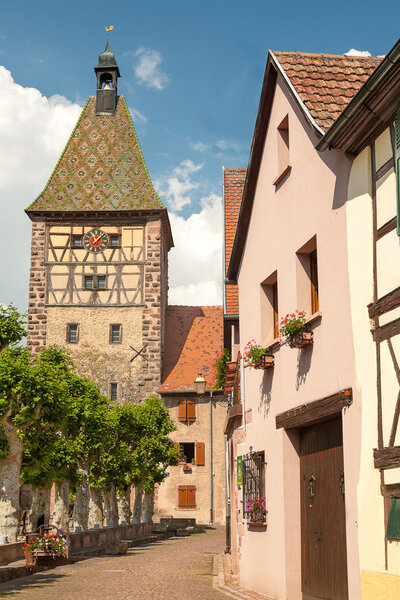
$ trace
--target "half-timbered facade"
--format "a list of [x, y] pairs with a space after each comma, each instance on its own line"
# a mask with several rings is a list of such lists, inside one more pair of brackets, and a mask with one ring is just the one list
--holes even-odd
[[346, 205], [347, 239], [349, 263], [351, 312], [356, 373], [363, 399], [360, 417], [362, 451], [358, 489], [358, 522], [362, 599], [400, 598], [400, 391], [400, 249], [399, 244], [400, 226], [400, 42], [398, 42], [347, 107], [346, 116], [341, 115], [322, 139], [318, 146], [322, 150], [331, 147], [353, 155], [354, 159], [349, 180]]
[[53, 343], [67, 346], [80, 371], [100, 383], [103, 392], [116, 401], [136, 401], [156, 391], [161, 381], [164, 324], [167, 299], [167, 254], [173, 243], [166, 209], [153, 188], [125, 99], [117, 94], [118, 67], [107, 43], [106, 49], [99, 57], [99, 63], [95, 69], [97, 80], [96, 96], [89, 98], [61, 156], [44, 190], [28, 208], [27, 213], [32, 221], [32, 251], [29, 307], [28, 344], [34, 351]]

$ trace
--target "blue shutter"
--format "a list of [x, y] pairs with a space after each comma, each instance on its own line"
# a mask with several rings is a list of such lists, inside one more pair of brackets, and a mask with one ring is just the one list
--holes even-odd
[[395, 157], [394, 155], [395, 163], [396, 175], [397, 209], [397, 235], [400, 235], [400, 109], [395, 112], [394, 118], [395, 142]]

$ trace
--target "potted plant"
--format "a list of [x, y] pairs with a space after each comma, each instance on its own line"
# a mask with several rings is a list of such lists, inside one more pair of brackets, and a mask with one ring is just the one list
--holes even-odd
[[304, 311], [297, 310], [293, 313], [289, 313], [279, 321], [279, 329], [281, 337], [284, 338], [291, 348], [302, 348], [313, 343], [313, 333], [306, 330], [306, 315]]
[[260, 346], [254, 339], [247, 343], [244, 349], [243, 357], [245, 364], [256, 369], [265, 369], [270, 368], [274, 366], [274, 356], [269, 353], [271, 349]]
[[258, 523], [262, 524], [266, 522], [266, 514], [267, 516], [266, 503], [265, 498], [256, 498], [254, 499], [247, 499], [246, 506], [247, 514], [249, 517], [250, 523]]
[[220, 350], [217, 353], [212, 359], [211, 374], [212, 376], [211, 381], [213, 389], [222, 389], [225, 383], [226, 369], [226, 364], [230, 362], [231, 356], [229, 350], [221, 346]]
[[67, 538], [57, 531], [56, 533], [32, 534], [27, 535], [23, 548], [26, 558], [26, 562], [27, 566], [39, 564], [53, 564], [56, 562], [62, 564], [68, 559], [69, 549]]

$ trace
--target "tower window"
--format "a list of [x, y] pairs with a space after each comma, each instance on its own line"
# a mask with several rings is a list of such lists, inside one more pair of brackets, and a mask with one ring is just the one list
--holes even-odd
[[82, 238], [82, 236], [80, 235], [72, 235], [71, 243], [72, 247], [77, 248], [79, 248], [83, 247]]
[[110, 400], [116, 402], [118, 399], [118, 383], [114, 382], [112, 383], [110, 383]]
[[98, 275], [96, 279], [97, 279], [97, 289], [106, 289], [106, 276], [104, 275]]
[[94, 289], [94, 277], [92, 276], [85, 276], [84, 279], [84, 289], [85, 289], [89, 290]]
[[78, 324], [68, 324], [67, 327], [67, 342], [70, 343], [77, 343], [78, 341]]
[[120, 236], [118, 235], [113, 235], [109, 236], [110, 243], [110, 247], [114, 247], [113, 248], [121, 246], [120, 245]]
[[122, 326], [119, 324], [111, 324], [110, 327], [110, 343], [121, 343], [122, 339]]
[[84, 275], [84, 289], [89, 290], [97, 289], [102, 290], [107, 289], [107, 275]]

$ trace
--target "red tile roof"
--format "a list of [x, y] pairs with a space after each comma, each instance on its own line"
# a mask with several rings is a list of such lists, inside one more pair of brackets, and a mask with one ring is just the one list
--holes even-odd
[[[224, 223], [225, 245], [225, 274], [228, 267], [237, 225], [246, 175], [247, 170], [242, 168], [231, 168], [233, 169], [224, 168], [223, 177], [224, 175]], [[238, 303], [238, 288], [237, 284], [225, 284], [225, 304], [226, 314], [238, 314], [239, 310]]]
[[285, 72], [291, 83], [317, 124], [323, 131], [327, 131], [382, 60], [382, 57], [372, 57], [318, 54], [298, 52], [285, 52], [275, 51], [273, 54]]
[[211, 388], [211, 365], [213, 357], [223, 344], [223, 306], [205, 306], [201, 307], [189, 306], [168, 306], [166, 313], [165, 345], [162, 384], [158, 391], [163, 393], [181, 391], [195, 391], [194, 382], [198, 374], [202, 373], [207, 383], [207, 389]]

